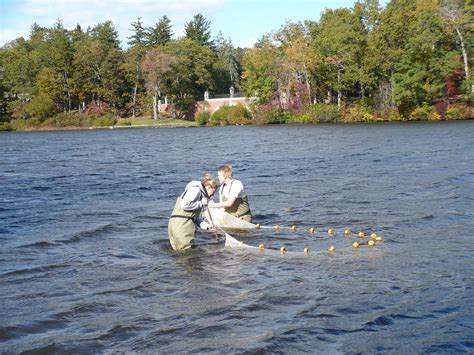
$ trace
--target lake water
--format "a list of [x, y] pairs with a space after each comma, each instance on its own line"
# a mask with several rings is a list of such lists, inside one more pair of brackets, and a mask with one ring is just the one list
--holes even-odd
[[[0, 133], [0, 352], [148, 353], [474, 353], [474, 232], [474, 121], [457, 122], [343, 125], [222, 127], [175, 129], [127, 129], [39, 133]], [[233, 164], [236, 178], [244, 182], [256, 223], [269, 227], [279, 224], [283, 227], [278, 231], [268, 228], [233, 236], [250, 245], [266, 244], [264, 253], [229, 250], [210, 233], [198, 233], [195, 249], [182, 253], [171, 252], [167, 237], [167, 222], [176, 198], [190, 180], [198, 179], [225, 163]], [[372, 248], [365, 244], [371, 237], [357, 238], [357, 232], [376, 233], [384, 239]], [[270, 252], [285, 244], [288, 253]], [[348, 227], [355, 233], [345, 237], [343, 232]], [[287, 228], [295, 223], [299, 226], [296, 233]], [[354, 250], [352, 242], [359, 241], [362, 245]], [[326, 234], [329, 227], [336, 231], [333, 236]], [[315, 235], [308, 232], [309, 227], [316, 227]]]

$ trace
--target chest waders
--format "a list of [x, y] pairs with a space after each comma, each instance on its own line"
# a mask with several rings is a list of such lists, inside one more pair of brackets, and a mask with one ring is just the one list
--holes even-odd
[[[232, 206], [225, 209], [226, 212], [236, 217], [251, 223], [252, 217], [247, 196], [246, 196], [242, 198], [236, 198]], [[222, 202], [223, 202], [227, 201], [228, 197], [226, 196], [222, 196]], [[230, 186], [229, 189], [230, 191]], [[222, 191], [223, 193], [223, 188]]]
[[173, 250], [182, 250], [190, 248], [193, 244], [196, 232], [196, 226], [195, 222], [201, 211], [201, 208], [191, 211], [186, 211], [181, 208], [182, 195], [177, 200], [169, 221], [168, 228], [168, 236]]

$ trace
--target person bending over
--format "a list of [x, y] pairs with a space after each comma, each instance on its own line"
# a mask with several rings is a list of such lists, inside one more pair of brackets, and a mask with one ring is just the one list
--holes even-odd
[[217, 189], [217, 184], [211, 174], [206, 174], [202, 181], [192, 181], [188, 183], [183, 193], [177, 199], [168, 224], [168, 237], [173, 250], [182, 250], [190, 248], [193, 246], [196, 233], [196, 225], [203, 229], [209, 229], [214, 228], [200, 216], [203, 207], [208, 205], [210, 199]]

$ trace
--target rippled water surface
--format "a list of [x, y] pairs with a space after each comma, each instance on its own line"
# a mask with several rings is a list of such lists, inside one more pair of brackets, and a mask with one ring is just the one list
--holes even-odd
[[[402, 124], [229, 127], [178, 129], [148, 129], [37, 133], [0, 133], [0, 352], [88, 352], [185, 353], [470, 353], [474, 351], [473, 231], [474, 192], [474, 121], [462, 122]], [[210, 233], [198, 233], [197, 248], [182, 254], [170, 251], [167, 236], [167, 222], [175, 200], [189, 180], [198, 179], [225, 163], [231, 163], [247, 191], [256, 222], [266, 226], [283, 225], [280, 231], [269, 228], [234, 236], [250, 245], [266, 244], [264, 253], [229, 250]], [[377, 233], [384, 239], [372, 248], [365, 244], [371, 237], [357, 238], [357, 232]], [[285, 244], [288, 253], [271, 252]], [[299, 226], [295, 233], [288, 229], [294, 222]], [[363, 245], [354, 250], [351, 245], [357, 240]], [[349, 228], [355, 233], [344, 237], [344, 229]], [[333, 237], [327, 234], [328, 227], [335, 230]], [[312, 235], [307, 230], [312, 226], [318, 231]]]

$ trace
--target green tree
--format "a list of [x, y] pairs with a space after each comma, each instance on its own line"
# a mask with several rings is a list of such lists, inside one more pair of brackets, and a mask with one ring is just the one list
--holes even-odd
[[132, 31], [132, 35], [127, 39], [129, 39], [128, 43], [131, 47], [138, 46], [145, 46], [146, 44], [147, 39], [148, 35], [147, 29], [144, 27], [140, 16], [139, 18], [138, 16], [137, 21], [131, 23], [132, 28], [129, 30]]
[[339, 108], [341, 105], [341, 100], [344, 92], [349, 92], [355, 88], [359, 83], [358, 78], [361, 57], [366, 44], [366, 34], [361, 19], [348, 9], [343, 8], [334, 10], [326, 10], [321, 16], [320, 22], [311, 28], [311, 34], [313, 38], [313, 46], [323, 62], [321, 70], [326, 73], [325, 81], [329, 90], [337, 92], [337, 101]]
[[37, 77], [36, 84], [37, 89], [39, 94], [42, 94], [49, 97], [53, 102], [56, 105], [57, 109], [61, 109], [61, 84], [62, 80], [60, 75], [53, 69], [45, 67], [39, 73]]
[[147, 35], [147, 46], [150, 47], [164, 46], [170, 41], [173, 34], [172, 29], [171, 21], [165, 14], [155, 26], [148, 28]]
[[20, 37], [10, 43], [7, 48], [0, 49], [1, 57], [1, 64], [0, 68], [2, 85], [5, 91], [2, 97], [2, 103], [9, 115], [13, 115], [17, 118], [27, 118], [23, 116], [23, 109], [26, 103], [33, 98], [36, 93], [36, 76], [40, 70], [39, 59], [37, 54], [29, 41], [27, 41]]
[[131, 83], [130, 103], [130, 107], [132, 114], [132, 118], [135, 118], [140, 111], [139, 104], [139, 98], [143, 91], [144, 87], [144, 80], [141, 65], [141, 63], [146, 52], [146, 48], [142, 45], [138, 45], [129, 48], [125, 55], [125, 62], [124, 66], [126, 78], [127, 82]]
[[381, 8], [378, 0], [364, 0], [364, 1], [356, 3], [353, 10], [355, 17], [359, 19], [360, 23], [365, 30], [365, 42], [362, 47], [358, 60], [357, 77], [357, 81], [360, 88], [360, 96], [363, 98], [370, 96], [377, 92], [377, 86], [381, 79], [380, 76], [380, 64], [377, 52], [382, 52], [384, 47], [383, 43], [381, 48], [374, 47], [371, 41], [372, 35], [379, 27], [381, 23]]
[[199, 14], [194, 15], [193, 20], [185, 23], [185, 37], [194, 41], [206, 47], [213, 48], [214, 44], [212, 40], [211, 41], [210, 21], [205, 18], [202, 14], [198, 13]]
[[43, 43], [46, 41], [48, 34], [48, 29], [40, 26], [35, 22], [31, 27], [30, 30], [29, 41], [32, 48], [37, 48]]
[[52, 97], [53, 101], [57, 103], [62, 111], [71, 111], [73, 98], [72, 93], [73, 61], [74, 54], [73, 45], [70, 38], [69, 31], [63, 27], [62, 21], [58, 18], [53, 28], [47, 31], [46, 40], [35, 50], [38, 54], [41, 62], [41, 67], [51, 68], [57, 75], [57, 82], [60, 88], [59, 97]]
[[394, 108], [395, 104], [392, 95], [392, 91], [391, 76], [395, 70], [395, 66], [398, 61], [399, 48], [393, 41], [387, 27], [384, 23], [383, 12], [380, 7], [378, 0], [366, 0], [356, 4], [354, 8], [355, 15], [360, 17], [365, 27], [367, 35], [367, 44], [361, 58], [361, 73], [360, 78], [362, 97], [366, 94], [371, 98], [371, 105], [381, 111], [387, 112]]
[[166, 48], [166, 52], [175, 57], [176, 61], [172, 66], [172, 79], [169, 85], [169, 92], [172, 99], [175, 117], [193, 119], [194, 117], [194, 105], [196, 101], [202, 98], [204, 93], [207, 89], [213, 90], [215, 86], [212, 74], [212, 67], [216, 58], [214, 52], [208, 47], [187, 38], [169, 42]]
[[116, 110], [121, 109], [125, 104], [125, 79], [124, 56], [122, 50], [119, 48], [112, 48], [107, 51], [105, 57], [100, 67], [102, 75], [100, 89], [99, 93], [102, 100], [106, 101], [110, 106]]
[[[140, 90], [143, 86], [143, 74], [141, 70], [141, 63], [146, 51], [147, 38], [149, 36], [147, 31], [144, 27], [140, 17], [138, 17], [137, 22], [131, 22], [133, 35], [129, 37], [130, 41], [127, 43], [131, 46], [126, 57], [126, 68], [129, 73], [133, 73], [131, 80], [133, 83], [133, 89], [131, 106], [132, 114], [132, 118], [136, 117], [138, 108], [137, 101], [138, 95], [140, 94]], [[128, 75], [129, 79], [130, 75]]]
[[400, 60], [392, 77], [392, 81], [394, 85], [394, 98], [396, 102], [403, 110], [410, 109], [414, 106], [422, 106], [423, 102], [432, 103], [437, 97], [442, 97], [445, 84], [445, 77], [460, 65], [454, 54], [454, 44], [445, 31], [440, 17], [436, 8], [432, 9], [419, 7], [415, 13], [412, 25], [404, 30], [411, 34], [401, 54]]
[[88, 34], [83, 31], [81, 26], [78, 23], [75, 28], [71, 31], [70, 32], [70, 36], [73, 47], [79, 40], [85, 39]]
[[34, 119], [35, 124], [41, 123], [49, 117], [51, 117], [58, 112], [57, 107], [54, 102], [52, 98], [48, 95], [44, 93], [40, 93], [40, 94], [36, 96], [29, 102], [25, 106], [26, 117]]
[[[52, 29], [47, 29], [46, 38], [41, 49], [42, 63], [44, 65], [56, 69], [60, 74], [68, 73], [71, 69], [71, 64], [73, 53], [72, 43], [71, 43], [68, 30], [64, 28], [62, 22], [59, 18]], [[36, 49], [40, 51], [40, 48]]]
[[382, 9], [380, 5], [379, 0], [357, 0], [354, 6], [354, 13], [361, 19], [366, 30], [368, 32], [375, 29], [380, 24], [381, 18], [380, 19]]
[[256, 45], [255, 47], [248, 50], [242, 61], [243, 69], [241, 86], [248, 97], [256, 96], [259, 104], [268, 103], [277, 91], [278, 85], [278, 79], [279, 65], [282, 56], [281, 52], [270, 40], [268, 36], [264, 36]]
[[13, 100], [13, 96], [11, 94], [11, 87], [6, 76], [6, 72], [5, 68], [7, 64], [7, 49], [0, 48], [0, 123], [9, 121], [9, 112], [8, 108], [9, 102]]
[[416, 0], [400, 0], [389, 2], [385, 9], [380, 13], [380, 23], [369, 32], [367, 50], [364, 57], [367, 70], [372, 69], [372, 73], [378, 78], [378, 92], [376, 96], [379, 107], [383, 110], [390, 110], [396, 107], [396, 103], [394, 99], [394, 89], [392, 77], [395, 73], [402, 54], [410, 36], [406, 28], [411, 28], [416, 8]]
[[74, 65], [75, 69], [74, 76], [75, 92], [81, 103], [81, 109], [85, 110], [87, 105], [90, 101], [100, 99], [101, 91], [100, 87], [102, 77], [101, 66], [106, 56], [106, 47], [100, 42], [91, 38], [87, 38], [78, 42], [76, 45], [76, 49], [74, 59]]
[[215, 41], [215, 50], [217, 54], [217, 57], [221, 62], [228, 78], [228, 86], [231, 85], [238, 89], [240, 88], [240, 77], [242, 72], [239, 54], [232, 44], [232, 41], [229, 37], [229, 40], [225, 40], [220, 32], [219, 33]]
[[106, 102], [111, 108], [120, 109], [124, 104], [124, 88], [125, 78], [124, 57], [122, 51], [118, 48], [112, 48], [97, 39], [89, 38], [78, 42], [74, 59], [75, 73], [74, 81], [75, 85], [75, 91], [79, 98], [82, 104], [83, 111], [91, 101], [102, 102]]
[[238, 89], [240, 88], [240, 79], [241, 71], [239, 67], [238, 55], [232, 44], [232, 40], [225, 40], [220, 32], [219, 33], [214, 42], [218, 60], [216, 62], [214, 66], [216, 81], [216, 87], [218, 92], [223, 92], [231, 86], [233, 86]]
[[116, 30], [112, 21], [108, 20], [103, 23], [99, 23], [93, 27], [91, 33], [91, 37], [99, 41], [107, 47], [112, 48], [116, 48], [116, 49], [120, 48], [120, 42], [118, 38], [118, 33]]

